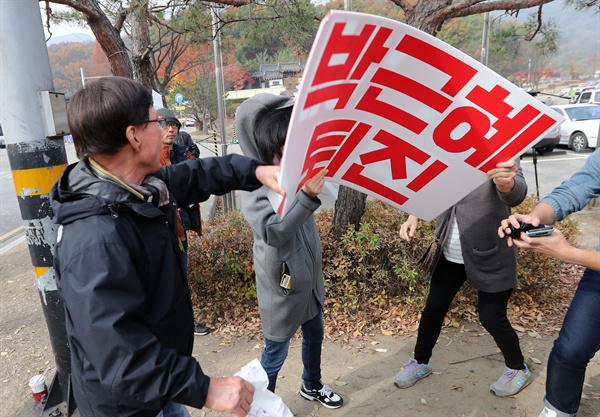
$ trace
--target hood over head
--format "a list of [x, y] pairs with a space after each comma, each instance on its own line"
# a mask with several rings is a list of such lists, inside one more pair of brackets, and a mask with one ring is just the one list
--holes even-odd
[[242, 152], [247, 156], [255, 159], [260, 160], [258, 149], [254, 138], [253, 129], [257, 116], [267, 110], [275, 110], [293, 107], [294, 104], [293, 97], [277, 95], [266, 93], [260, 93], [243, 102], [238, 108], [236, 112], [236, 132]]

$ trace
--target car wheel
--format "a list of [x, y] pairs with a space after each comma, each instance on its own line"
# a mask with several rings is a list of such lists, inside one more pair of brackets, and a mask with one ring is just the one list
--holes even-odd
[[575, 132], [571, 137], [570, 143], [570, 147], [576, 152], [581, 152], [588, 148], [588, 143], [587, 138], [585, 134], [581, 132]]

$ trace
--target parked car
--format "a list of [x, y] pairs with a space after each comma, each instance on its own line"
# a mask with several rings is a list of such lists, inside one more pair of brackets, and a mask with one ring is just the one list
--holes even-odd
[[1, 124], [0, 127], [0, 148], [4, 148], [6, 147], [5, 140], [2, 129]]
[[554, 110], [565, 117], [565, 121], [561, 124], [561, 139], [559, 144], [568, 146], [576, 152], [580, 152], [590, 147], [595, 148], [597, 143], [600, 124], [600, 106], [589, 104], [571, 104], [567, 105], [561, 105], [549, 106]]
[[194, 116], [190, 115], [188, 115], [184, 117], [185, 121], [183, 123], [185, 127], [191, 127], [195, 126], [195, 120]]
[[596, 89], [594, 90], [590, 90], [582, 91], [575, 101], [575, 103], [588, 104], [593, 104], [600, 105], [600, 89]]
[[560, 125], [558, 125], [549, 132], [538, 142], [533, 146], [534, 150], [539, 154], [542, 155], [546, 153], [552, 152], [559, 143], [561, 138]]

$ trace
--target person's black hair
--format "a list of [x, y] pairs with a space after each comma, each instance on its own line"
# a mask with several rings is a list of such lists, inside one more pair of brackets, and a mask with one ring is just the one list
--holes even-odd
[[284, 147], [287, 131], [291, 117], [292, 107], [282, 109], [274, 110], [265, 109], [257, 114], [253, 130], [254, 137], [261, 162], [272, 164], [276, 158], [281, 161], [282, 155], [281, 147]]
[[90, 81], [71, 98], [67, 111], [68, 122], [78, 157], [81, 158], [86, 155], [114, 155], [127, 143], [126, 130], [129, 125], [138, 126], [148, 120], [150, 107], [153, 103], [151, 91], [140, 83], [131, 79], [122, 77], [105, 77]]

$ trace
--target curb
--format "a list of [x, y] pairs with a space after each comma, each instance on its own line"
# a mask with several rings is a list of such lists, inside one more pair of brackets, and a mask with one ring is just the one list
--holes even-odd
[[22, 225], [12, 230], [1, 236], [0, 237], [0, 244], [4, 243], [10, 240], [18, 235], [22, 233], [24, 233], [24, 228]]

